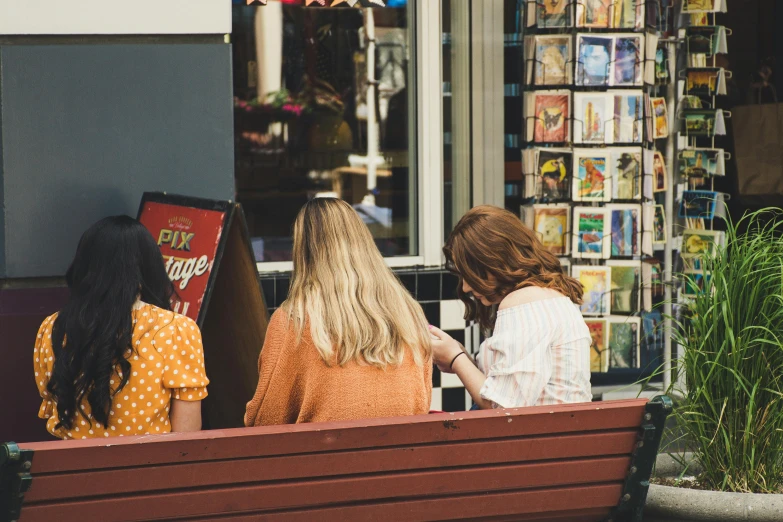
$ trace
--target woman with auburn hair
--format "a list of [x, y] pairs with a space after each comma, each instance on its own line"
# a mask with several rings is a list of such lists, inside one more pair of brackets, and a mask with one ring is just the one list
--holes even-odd
[[466, 213], [456, 226], [443, 249], [449, 268], [459, 276], [458, 296], [467, 306], [466, 318], [478, 321], [481, 327], [492, 334], [482, 344], [475, 366], [459, 343], [435, 327], [429, 328], [437, 339], [432, 341], [433, 359], [441, 370], [457, 374], [479, 408], [516, 407], [584, 402], [592, 401], [590, 382], [590, 334], [578, 308], [582, 298], [583, 288], [579, 282], [565, 274], [557, 257], [547, 251], [533, 233], [511, 212], [492, 206], [479, 206]]
[[338, 198], [315, 198], [303, 207], [294, 223], [293, 246], [293, 272], [288, 298], [272, 316], [259, 360], [259, 381], [255, 395], [247, 406], [244, 423], [248, 426], [327, 421], [420, 414], [429, 412], [432, 382], [431, 339], [423, 311], [384, 262], [368, 229], [351, 206]]

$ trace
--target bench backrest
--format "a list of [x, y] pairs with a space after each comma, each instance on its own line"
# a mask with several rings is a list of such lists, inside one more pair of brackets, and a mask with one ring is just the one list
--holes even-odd
[[[498, 520], [635, 520], [646, 498], [646, 487], [671, 401], [664, 396], [650, 402], [639, 400], [428, 415], [398, 418], [208, 431], [192, 433], [23, 444], [15, 457], [5, 456], [4, 475], [9, 489], [19, 488], [23, 494], [21, 521], [69, 521], [192, 520], [196, 519], [344, 521], [349, 520], [430, 520], [490, 518]], [[8, 513], [12, 513], [19, 492], [9, 490]], [[6, 444], [6, 454], [14, 453], [14, 447]]]

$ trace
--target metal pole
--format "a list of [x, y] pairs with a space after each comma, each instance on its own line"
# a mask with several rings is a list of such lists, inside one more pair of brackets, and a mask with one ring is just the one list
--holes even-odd
[[665, 193], [665, 213], [668, 219], [666, 224], [667, 229], [664, 257], [663, 277], [664, 281], [664, 351], [663, 355], [664, 363], [663, 386], [665, 391], [670, 388], [672, 380], [672, 301], [673, 259], [672, 248], [674, 213], [675, 170], [676, 164], [675, 145], [678, 134], [677, 123], [677, 102], [676, 98], [677, 80], [676, 70], [677, 50], [677, 44], [675, 39], [674, 41], [666, 41], [666, 48], [668, 57], [670, 81], [667, 86], [666, 98], [669, 120], [668, 124], [669, 134], [666, 144], [666, 157], [668, 181], [668, 189]]
[[366, 36], [368, 41], [367, 48], [367, 79], [368, 83], [367, 94], [367, 136], [368, 142], [367, 165], [367, 191], [363, 203], [373, 205], [375, 204], [374, 192], [377, 186], [377, 165], [376, 161], [378, 154], [378, 124], [376, 114], [376, 99], [377, 83], [375, 75], [376, 62], [375, 57], [376, 49], [374, 16], [372, 8], [365, 8], [365, 22]]

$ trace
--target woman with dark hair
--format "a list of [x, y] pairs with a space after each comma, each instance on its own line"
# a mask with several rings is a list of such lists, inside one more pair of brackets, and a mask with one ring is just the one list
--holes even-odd
[[433, 358], [441, 371], [456, 373], [479, 408], [516, 407], [592, 401], [590, 382], [590, 333], [578, 309], [584, 290], [578, 281], [566, 275], [557, 257], [545, 249], [533, 233], [511, 212], [493, 206], [482, 206], [471, 209], [457, 224], [443, 249], [449, 268], [459, 276], [458, 296], [467, 306], [466, 318], [478, 321], [481, 327], [491, 334], [482, 345], [475, 366], [459, 343], [435, 327], [429, 328], [437, 340], [432, 340]]
[[80, 240], [75, 257], [65, 276], [71, 295], [62, 310], [44, 321], [38, 333], [34, 354], [35, 377], [42, 399], [39, 417], [47, 420], [47, 430], [58, 438], [69, 439], [164, 433], [174, 431], [198, 431], [201, 427], [201, 402], [208, 393], [200, 331], [192, 320], [169, 310], [174, 288], [166, 272], [162, 256], [152, 236], [142, 224], [126, 215], [102, 219], [87, 230]]

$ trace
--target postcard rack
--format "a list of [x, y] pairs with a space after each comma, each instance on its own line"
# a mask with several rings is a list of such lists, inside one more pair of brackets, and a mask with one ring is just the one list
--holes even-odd
[[[731, 73], [720, 66], [720, 55], [728, 53], [726, 37], [731, 35], [731, 30], [717, 25], [716, 13], [696, 9], [687, 12], [687, 6], [704, 7], [704, 2], [686, 1], [682, 16], [685, 27], [680, 29], [683, 68], [678, 76], [678, 102], [677, 117], [679, 125], [678, 153], [675, 159], [678, 166], [674, 172], [677, 183], [676, 205], [678, 210], [673, 225], [674, 236], [672, 250], [679, 253], [675, 264], [676, 270], [672, 291], [676, 291], [676, 300], [679, 305], [704, 291], [710, 275], [701, 264], [700, 257], [725, 240], [724, 233], [716, 226], [725, 215], [728, 195], [715, 191], [715, 177], [726, 176], [726, 163], [731, 156], [719, 146], [725, 133], [725, 120], [731, 118], [731, 112], [719, 109], [719, 97], [727, 94], [727, 80], [731, 80]], [[682, 347], [678, 345], [675, 357], [682, 356]], [[675, 309], [673, 315], [679, 315], [679, 310]], [[706, 2], [714, 7], [715, 2]]]
[[661, 380], [660, 369], [671, 352], [665, 317], [659, 306], [670, 292], [672, 229], [676, 151], [676, 99], [675, 92], [678, 38], [674, 37], [675, 14], [672, 0], [587, 0], [553, 2], [527, 1], [523, 59], [523, 158], [524, 200], [519, 214], [569, 271], [586, 286], [582, 310], [593, 337], [591, 356], [593, 385], [629, 384], [648, 377]]

